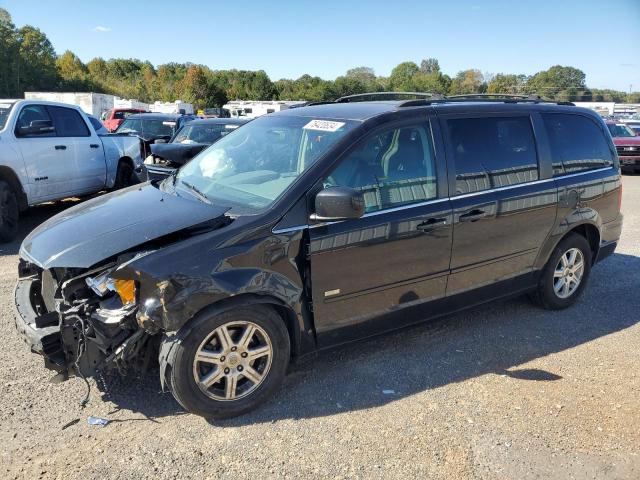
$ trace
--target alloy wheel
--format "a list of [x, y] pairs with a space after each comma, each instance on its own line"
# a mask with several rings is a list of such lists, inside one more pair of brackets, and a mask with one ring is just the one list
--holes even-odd
[[193, 363], [193, 373], [195, 382], [204, 394], [217, 401], [230, 401], [237, 400], [250, 394], [260, 386], [266, 377], [271, 366], [273, 355], [273, 349], [271, 341], [264, 329], [252, 322], [239, 321], [224, 324], [218, 327], [201, 343], [196, 352]]
[[584, 273], [584, 257], [582, 252], [577, 248], [571, 248], [564, 253], [560, 258], [555, 268], [553, 278], [553, 288], [555, 293], [558, 297], [563, 299], [571, 296], [576, 291], [580, 284]]

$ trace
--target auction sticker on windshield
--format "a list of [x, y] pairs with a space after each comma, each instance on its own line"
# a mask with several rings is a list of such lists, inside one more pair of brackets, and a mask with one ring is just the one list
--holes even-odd
[[302, 128], [306, 129], [330, 132], [334, 132], [346, 124], [343, 122], [337, 122], [333, 121], [321, 120], [313, 119]]

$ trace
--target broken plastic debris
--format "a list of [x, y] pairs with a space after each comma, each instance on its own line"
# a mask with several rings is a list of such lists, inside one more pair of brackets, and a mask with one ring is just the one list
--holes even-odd
[[87, 421], [89, 425], [97, 426], [101, 426], [103, 427], [107, 425], [110, 421], [110, 420], [98, 417], [90, 416], [89, 416], [87, 420]]
[[384, 389], [386, 390], [382, 390], [382, 393], [386, 395], [390, 395], [395, 394], [395, 391], [390, 389]]

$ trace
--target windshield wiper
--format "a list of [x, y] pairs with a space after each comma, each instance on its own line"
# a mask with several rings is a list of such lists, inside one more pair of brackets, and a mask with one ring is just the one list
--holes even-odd
[[181, 180], [181, 184], [184, 185], [194, 192], [202, 201], [206, 203], [211, 204], [211, 202], [209, 198], [195, 186], [183, 180]]

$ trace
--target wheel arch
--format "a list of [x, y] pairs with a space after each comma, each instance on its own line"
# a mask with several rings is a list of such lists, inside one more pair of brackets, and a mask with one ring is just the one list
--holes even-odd
[[538, 256], [535, 266], [538, 270], [544, 268], [552, 253], [558, 244], [570, 234], [578, 234], [585, 238], [591, 247], [592, 259], [592, 266], [596, 261], [600, 245], [601, 234], [598, 224], [594, 222], [589, 222], [585, 221], [580, 223], [571, 225], [565, 230], [562, 233], [549, 237], [543, 248]]
[[13, 188], [17, 195], [18, 199], [18, 204], [21, 211], [25, 210], [28, 206], [28, 199], [21, 182], [14, 170], [7, 166], [0, 166], [0, 180], [6, 181]]
[[289, 334], [291, 350], [291, 355], [295, 357], [300, 353], [300, 329], [296, 314], [292, 308], [280, 299], [270, 294], [248, 293], [245, 293], [221, 299], [202, 308], [180, 327], [178, 334], [187, 331], [195, 319], [203, 315], [214, 315], [239, 307], [244, 307], [256, 305], [263, 305], [272, 308], [284, 322]]
[[300, 331], [295, 313], [291, 308], [278, 298], [268, 294], [264, 295], [252, 293], [248, 293], [222, 299], [206, 306], [201, 309], [182, 325], [178, 331], [165, 333], [160, 349], [159, 355], [160, 379], [163, 391], [168, 378], [169, 370], [173, 364], [177, 346], [184, 335], [186, 335], [192, 323], [203, 315], [215, 315], [239, 307], [244, 307], [254, 305], [262, 305], [272, 308], [282, 319], [285, 324], [290, 340], [290, 346], [291, 358], [299, 355], [300, 337]]

